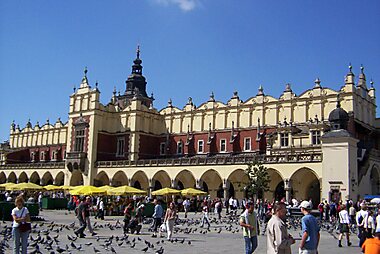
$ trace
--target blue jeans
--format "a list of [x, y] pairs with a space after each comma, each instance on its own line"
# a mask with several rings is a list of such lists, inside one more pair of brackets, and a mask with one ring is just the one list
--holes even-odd
[[254, 252], [258, 245], [257, 236], [253, 236], [249, 238], [250, 237], [245, 236], [244, 238], [245, 242], [245, 253], [248, 254], [252, 254]]
[[14, 254], [19, 254], [20, 252], [20, 241], [21, 239], [22, 252], [20, 253], [25, 254], [27, 253], [28, 238], [29, 236], [29, 231], [25, 232], [20, 232], [18, 228], [17, 227], [13, 227], [12, 230], [12, 234], [14, 242], [14, 246], [13, 251]]

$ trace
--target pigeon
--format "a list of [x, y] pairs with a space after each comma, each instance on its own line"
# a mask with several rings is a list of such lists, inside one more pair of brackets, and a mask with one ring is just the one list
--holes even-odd
[[145, 248], [140, 251], [146, 252], [148, 249], [148, 247]]
[[94, 247], [93, 248], [94, 252], [96, 253], [100, 253], [102, 252]]

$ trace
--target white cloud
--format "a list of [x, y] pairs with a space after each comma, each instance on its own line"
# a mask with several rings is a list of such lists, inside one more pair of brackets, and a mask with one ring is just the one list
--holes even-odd
[[186, 11], [191, 11], [196, 8], [199, 4], [199, 0], [154, 0], [159, 4], [166, 5], [173, 4], [178, 6], [181, 10]]

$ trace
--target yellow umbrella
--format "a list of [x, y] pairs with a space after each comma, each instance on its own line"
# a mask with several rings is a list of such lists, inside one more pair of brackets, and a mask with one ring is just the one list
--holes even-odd
[[179, 190], [168, 188], [162, 188], [164, 189], [157, 190], [152, 192], [151, 194], [157, 196], [171, 195], [175, 194], [179, 194], [182, 192]]
[[207, 193], [203, 191], [196, 189], [192, 188], [189, 188], [181, 190], [181, 194], [185, 196], [194, 196], [203, 195], [207, 195]]
[[48, 186], [44, 186], [42, 187], [49, 191], [61, 190], [61, 186], [51, 185], [46, 185]]
[[123, 186], [117, 187], [107, 191], [107, 194], [112, 195], [116, 195], [133, 194], [146, 194], [146, 191], [141, 190], [136, 188], [125, 185]]
[[7, 190], [41, 190], [44, 188], [36, 184], [32, 183], [28, 182], [30, 183], [21, 183], [7, 186], [6, 189]]
[[104, 190], [102, 190], [96, 187], [92, 186], [82, 186], [78, 187], [69, 191], [71, 195], [87, 195], [100, 194], [104, 194], [107, 192]]
[[62, 185], [64, 186], [59, 186], [61, 190], [70, 190], [74, 189], [78, 187], [82, 187], [80, 186], [70, 186]]
[[0, 189], [4, 189], [8, 186], [11, 186], [16, 184], [14, 183], [9, 182], [7, 183], [0, 184]]
[[110, 190], [114, 188], [114, 187], [107, 185], [103, 186], [97, 188], [104, 190], [108, 192]]

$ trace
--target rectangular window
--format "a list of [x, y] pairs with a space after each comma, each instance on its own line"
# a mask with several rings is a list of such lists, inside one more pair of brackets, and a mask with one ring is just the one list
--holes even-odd
[[287, 133], [280, 133], [280, 143], [281, 147], [288, 147], [289, 145], [289, 134]]
[[40, 155], [40, 159], [41, 161], [45, 161], [45, 152], [41, 152]]
[[226, 150], [226, 139], [221, 139], [220, 142], [220, 152], [226, 152], [227, 148]]
[[84, 129], [80, 129], [75, 131], [76, 135], [75, 136], [75, 151], [78, 152], [83, 152], [84, 150], [84, 143], [85, 135], [85, 131]]
[[177, 154], [182, 154], [183, 152], [183, 145], [182, 141], [178, 141], [177, 144]]
[[319, 130], [315, 130], [311, 132], [312, 138], [312, 143], [313, 145], [317, 145], [321, 144], [321, 139], [320, 141], [321, 136], [321, 132]]
[[244, 151], [251, 151], [251, 139], [250, 137], [246, 137], [245, 139], [244, 137]]
[[163, 142], [161, 143], [160, 144], [160, 155], [165, 155], [165, 148], [166, 146], [164, 142]]
[[198, 140], [198, 153], [203, 153], [204, 151], [204, 141], [202, 140]]
[[119, 157], [124, 157], [125, 155], [125, 138], [123, 137], [118, 137], [117, 140], [117, 149], [116, 156]]

